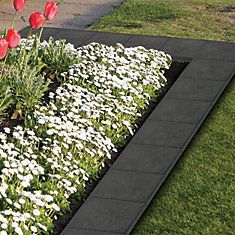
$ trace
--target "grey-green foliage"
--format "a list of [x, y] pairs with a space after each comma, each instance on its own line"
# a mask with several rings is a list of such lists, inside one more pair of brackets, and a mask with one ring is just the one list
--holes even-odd
[[11, 93], [10, 86], [6, 84], [6, 81], [1, 79], [0, 77], [0, 118], [1, 120], [1, 116], [4, 115], [5, 112], [10, 106], [13, 101]]
[[[23, 114], [28, 110], [32, 110], [34, 106], [39, 103], [39, 101], [43, 96], [47, 90], [49, 84], [52, 79], [59, 79], [59, 75], [60, 73], [68, 70], [70, 66], [78, 62], [78, 57], [76, 53], [72, 53], [64, 41], [56, 41], [51, 37], [45, 47], [34, 43], [32, 48], [28, 49], [28, 45], [22, 46], [21, 50], [15, 49], [10, 50], [7, 61], [6, 66], [7, 73], [1, 74], [0, 89], [0, 115], [3, 115], [7, 108], [11, 105], [14, 110], [13, 119]], [[3, 61], [0, 65], [3, 66]]]
[[23, 111], [32, 109], [39, 101], [47, 90], [48, 88], [49, 81], [44, 80], [46, 79], [37, 71], [39, 70], [37, 66], [31, 67], [32, 66], [26, 64], [23, 71], [21, 70], [13, 69], [12, 71], [7, 78], [10, 84], [12, 91], [12, 96], [13, 98], [16, 111]]
[[68, 71], [69, 67], [74, 64], [78, 63], [79, 59], [76, 53], [71, 53], [71, 49], [70, 51], [67, 44], [66, 46], [66, 41], [64, 40], [56, 41], [52, 38], [51, 37], [48, 41], [48, 46], [43, 46], [40, 51], [39, 55], [42, 59], [42, 60], [46, 65], [46, 71], [50, 73], [51, 74], [53, 73], [56, 77], [58, 80], [58, 75], [63, 72]]

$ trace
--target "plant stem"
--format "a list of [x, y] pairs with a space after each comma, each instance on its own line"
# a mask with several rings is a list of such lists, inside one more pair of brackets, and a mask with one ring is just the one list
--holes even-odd
[[33, 48], [35, 50], [34, 59], [34, 63], [37, 59], [38, 55], [38, 44], [40, 43], [44, 27], [44, 26], [46, 22], [46, 19], [42, 26], [40, 30], [39, 36], [37, 38], [37, 34], [34, 41]]
[[32, 28], [30, 28], [30, 30], [27, 36], [27, 37], [23, 50], [22, 58], [22, 62], [21, 65], [24, 65], [26, 53], [26, 48], [29, 38], [30, 37], [32, 32]]
[[15, 11], [11, 24], [11, 27], [9, 28], [13, 28], [14, 26], [17, 13], [17, 11]]
[[42, 26], [40, 30], [39, 37], [38, 38], [39, 42], [40, 42], [42, 34], [44, 27], [44, 26], [46, 22], [46, 19]]

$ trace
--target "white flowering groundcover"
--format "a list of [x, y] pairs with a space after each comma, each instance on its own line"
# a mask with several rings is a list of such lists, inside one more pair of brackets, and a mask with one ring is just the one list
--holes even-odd
[[[23, 125], [14, 127], [13, 129], [5, 128], [4, 132], [0, 132], [0, 220], [0, 235], [11, 234], [49, 234], [53, 228], [53, 220], [70, 208], [68, 198], [72, 196], [78, 200], [83, 198], [86, 183], [96, 179], [100, 171], [110, 157], [111, 153], [124, 145], [126, 137], [134, 133], [137, 128], [135, 120], [142, 115], [148, 106], [149, 102], [160, 94], [160, 89], [167, 83], [164, 74], [164, 70], [169, 68], [172, 61], [170, 56], [157, 50], [147, 50], [143, 47], [125, 48], [119, 43], [114, 47], [94, 43], [75, 49], [71, 44], [67, 44], [67, 51], [72, 54], [77, 53], [80, 59], [80, 63], [72, 65], [69, 70], [61, 75], [63, 81], [55, 92], [49, 92], [49, 102], [43, 102], [37, 105], [33, 113], [27, 115]], [[48, 43], [44, 41], [40, 46], [48, 48]]]

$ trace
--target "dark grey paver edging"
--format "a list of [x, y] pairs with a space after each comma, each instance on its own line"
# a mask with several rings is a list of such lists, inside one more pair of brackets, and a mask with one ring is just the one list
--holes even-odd
[[[61, 234], [97, 235], [130, 234], [139, 219], [185, 150], [231, 80], [235, 72], [235, 43], [229, 43], [209, 41], [137, 35], [69, 30], [45, 30], [43, 37], [47, 38], [51, 32], [56, 39], [66, 38], [77, 47], [93, 41], [110, 45], [120, 42], [125, 46], [144, 46], [149, 49], [160, 49], [171, 54], [174, 60], [189, 61], [190, 63], [158, 105], [121, 154], [65, 228]], [[195, 93], [190, 93], [188, 89], [193, 87]], [[196, 118], [193, 114], [198, 111]], [[181, 112], [177, 112], [180, 108]]]
[[[202, 82], [206, 84], [210, 84], [216, 88], [211, 90], [211, 87], [204, 88], [205, 95], [201, 94], [201, 97], [193, 97], [190, 99], [188, 92], [186, 98], [177, 98], [177, 101], [197, 102], [201, 103], [206, 102], [208, 106], [203, 111], [201, 118], [195, 123], [190, 123], [184, 122], [186, 127], [189, 124], [192, 129], [187, 139], [182, 146], [175, 143], [167, 149], [175, 151], [176, 156], [171, 158], [172, 162], [168, 159], [168, 166], [164, 172], [145, 172], [144, 170], [138, 169], [127, 169], [120, 163], [131, 157], [131, 151], [128, 156], [124, 154], [134, 146], [141, 148], [146, 140], [146, 135], [142, 141], [141, 138], [135, 143], [136, 136], [141, 136], [142, 131], [142, 135], [147, 124], [144, 124], [116, 161], [107, 174], [103, 178], [77, 213], [61, 234], [67, 234], [68, 229], [74, 229], [74, 234], [91, 234], [95, 231], [99, 234], [130, 234], [135, 225], [167, 177], [174, 166], [181, 156], [224, 90], [232, 78], [235, 67], [235, 57], [226, 54], [227, 51], [221, 53], [221, 47], [224, 47], [224, 43], [216, 42], [219, 47], [219, 55], [214, 59], [206, 54], [206, 60], [203, 56], [202, 50], [208, 50], [207, 45], [211, 51], [210, 43], [216, 43], [203, 40], [196, 40], [180, 39], [161, 37], [115, 34], [94, 33], [87, 42], [82, 42], [81, 46], [88, 42], [97, 41], [103, 43], [107, 42], [111, 45], [116, 43], [118, 38], [127, 39], [120, 42], [127, 46], [133, 46], [142, 45], [148, 48], [160, 49], [165, 51], [171, 53], [174, 59], [185, 60], [192, 61], [170, 90], [177, 89], [177, 83], [184, 81], [194, 84]], [[136, 210], [136, 215], [127, 210], [123, 213], [131, 218], [132, 222], [126, 223], [126, 229], [123, 229], [123, 222], [121, 218], [118, 219], [115, 217], [120, 211], [109, 212], [108, 217], [109, 221], [103, 222], [105, 226], [94, 224], [95, 218], [102, 217], [105, 212], [106, 205], [104, 201], [108, 202], [112, 197], [114, 208], [119, 209], [115, 206], [117, 202], [133, 203], [137, 203], [136, 198], [136, 191], [138, 186], [128, 183], [129, 179], [127, 179], [127, 185], [121, 180], [118, 179], [118, 174], [114, 169], [119, 170], [120, 178], [125, 174], [129, 174], [133, 173], [133, 177], [137, 174], [143, 174], [146, 178], [146, 174], [152, 174], [161, 175], [160, 180], [156, 180], [156, 184], [153, 190], [153, 185], [149, 185], [149, 198], [143, 203], [142, 199], [139, 199], [140, 210]], [[212, 69], [220, 71], [221, 77], [216, 77], [211, 73], [212, 78], [205, 72], [201, 71], [199, 67], [194, 65], [199, 61], [204, 59], [215, 67]], [[153, 123], [158, 125], [162, 122], [174, 125], [181, 125], [184, 123], [167, 120], [159, 120], [155, 115]], [[96, 211], [92, 211], [91, 205], [96, 205], [102, 202], [104, 204]], [[170, 91], [160, 103], [168, 99], [175, 99], [174, 91], [169, 98]], [[121, 224], [119, 231], [112, 223], [113, 218], [117, 219], [116, 225]], [[221, 70], [213, 64], [218, 62], [222, 70], [224, 65], [226, 68], [223, 74]], [[230, 44], [230, 53], [233, 53], [235, 49], [235, 44]], [[152, 120], [153, 111], [146, 123]], [[155, 147], [161, 148], [158, 144], [154, 143]], [[156, 153], [156, 163], [158, 160], [158, 153]], [[130, 200], [130, 195], [132, 195], [133, 201]], [[89, 213], [93, 213], [93, 216], [89, 216]], [[146, 196], [146, 185], [144, 188]], [[187, 110], [187, 105], [183, 107]], [[124, 193], [123, 190], [130, 191]], [[216, 56], [216, 47], [214, 53]], [[148, 147], [154, 147], [150, 144]], [[64, 33], [61, 31], [60, 36]], [[199, 70], [199, 74], [195, 73]], [[167, 142], [166, 146], [162, 148], [167, 148]], [[115, 178], [113, 175], [115, 171]], [[120, 191], [118, 194], [118, 187]], [[210, 95], [207, 94], [209, 91]], [[141, 180], [137, 177], [136, 179]]]

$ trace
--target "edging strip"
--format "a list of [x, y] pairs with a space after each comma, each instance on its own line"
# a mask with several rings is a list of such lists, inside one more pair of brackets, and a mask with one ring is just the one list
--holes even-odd
[[[66, 235], [102, 235], [129, 234], [167, 177], [174, 166], [185, 150], [196, 133], [231, 80], [235, 72], [235, 43], [230, 43], [210, 41], [136, 35], [69, 30], [54, 30], [51, 35], [57, 39], [65, 38], [76, 46], [84, 45], [93, 41], [109, 45], [113, 45], [119, 42], [126, 46], [134, 46], [141, 45], [147, 48], [159, 49], [171, 54], [174, 60], [190, 61], [188, 66], [167, 93], [115, 162], [65, 228], [61, 234]], [[50, 33], [49, 29], [45, 32]]]

